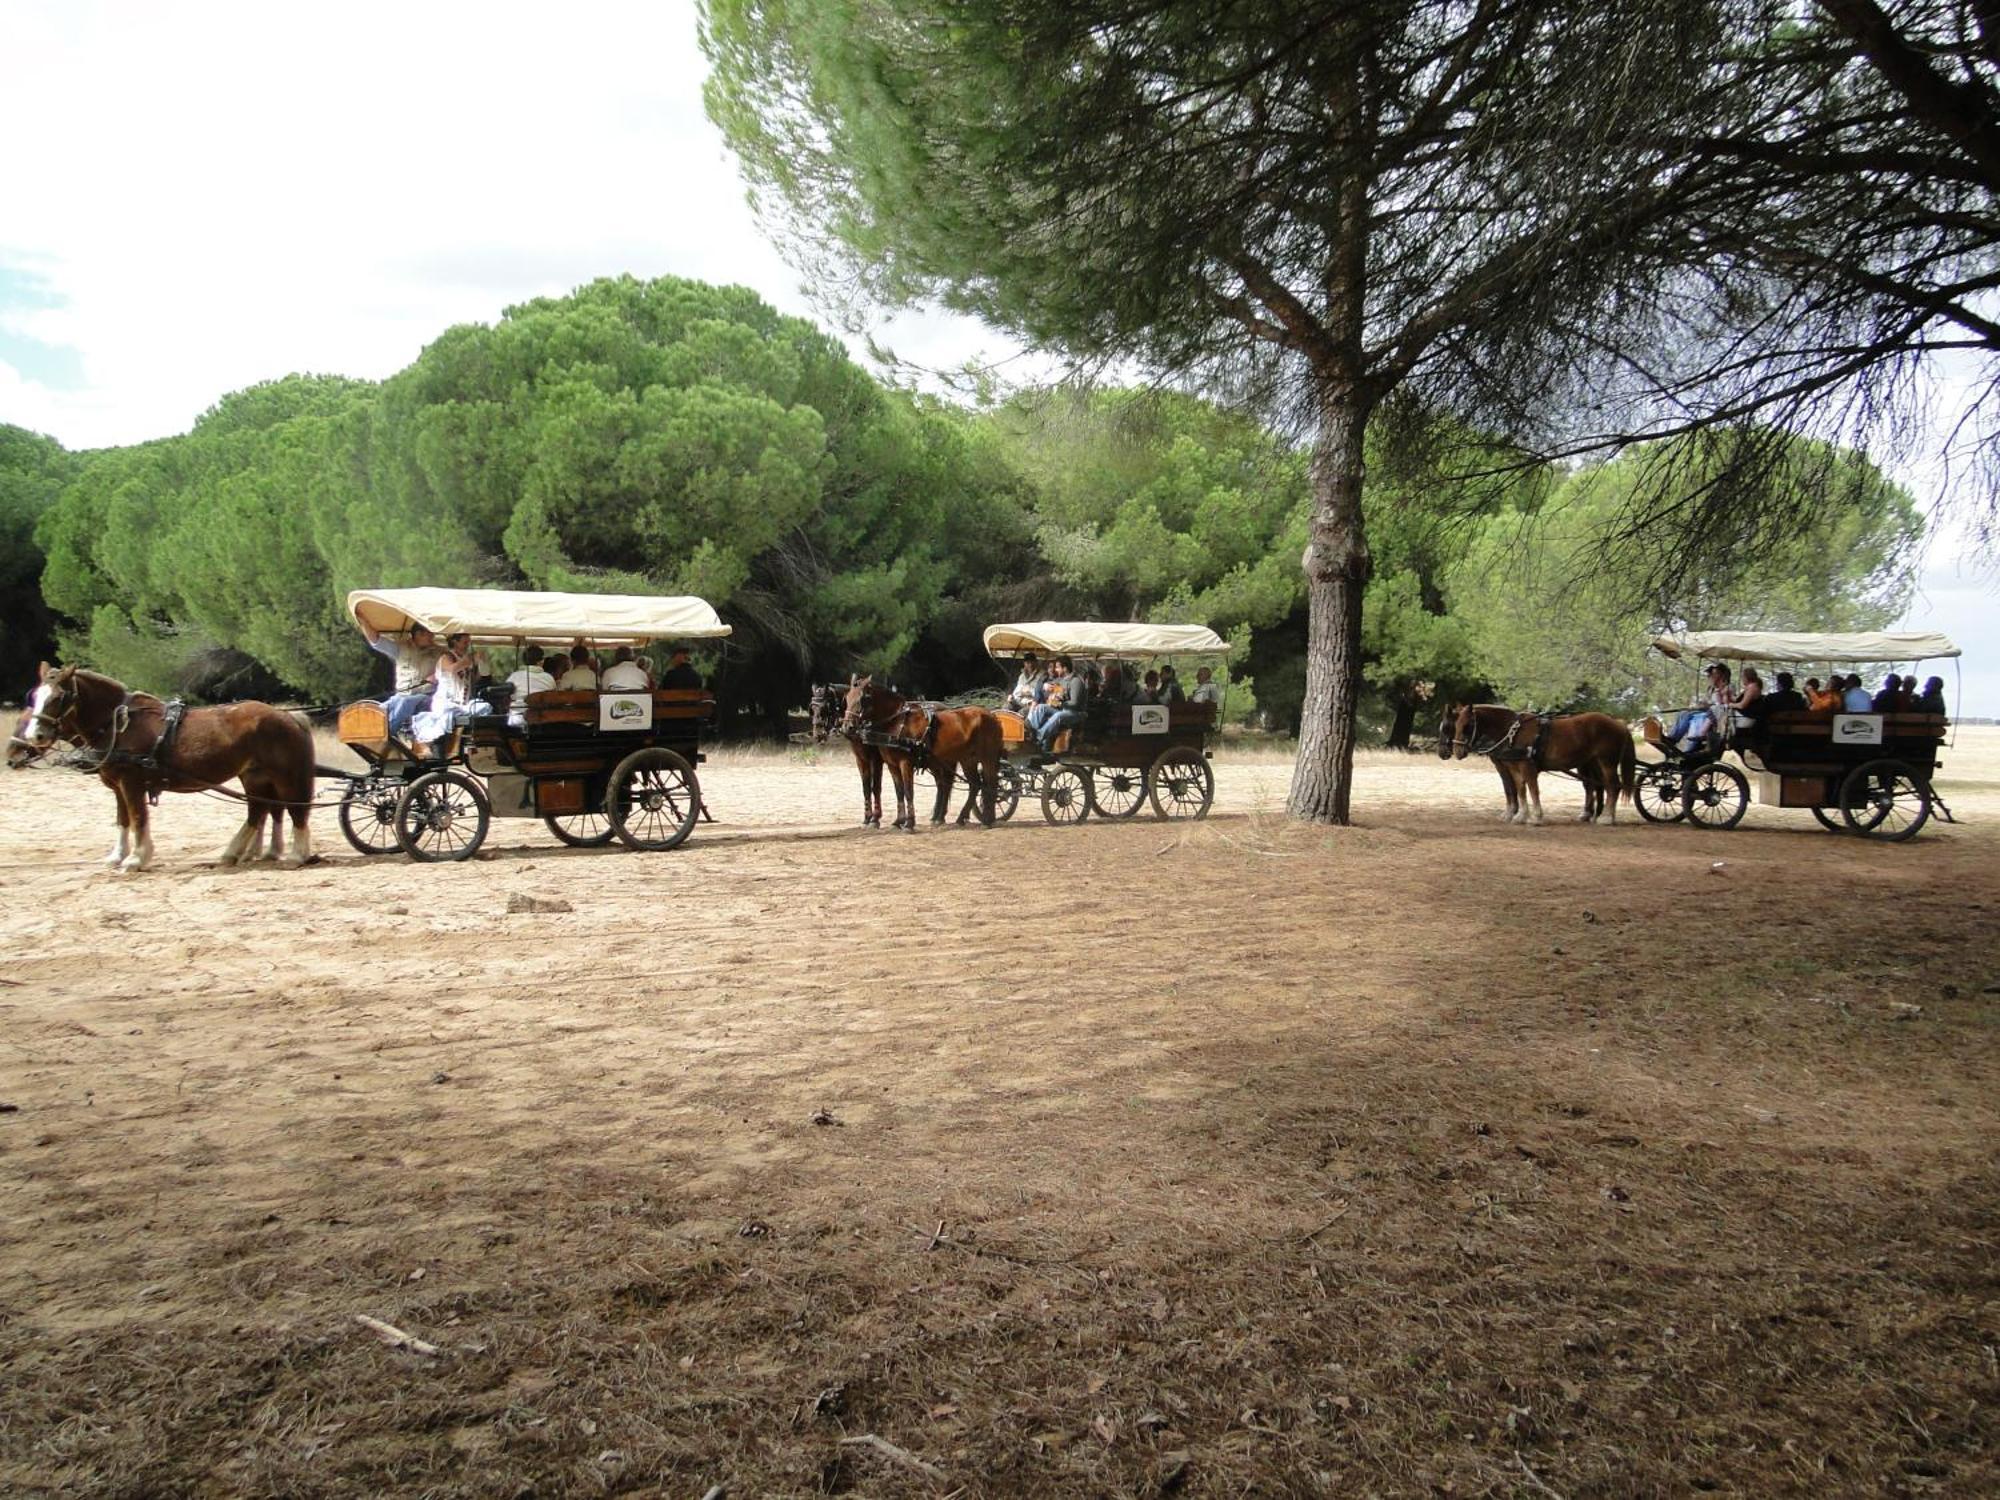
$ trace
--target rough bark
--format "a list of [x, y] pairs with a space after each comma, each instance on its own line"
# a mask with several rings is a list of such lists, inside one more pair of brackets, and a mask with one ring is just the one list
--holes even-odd
[[1362, 597], [1371, 568], [1362, 519], [1363, 441], [1368, 405], [1354, 384], [1326, 392], [1311, 467], [1313, 507], [1309, 544], [1303, 560], [1309, 615], [1305, 689], [1299, 748], [1287, 809], [1294, 818], [1321, 823], [1349, 823], [1352, 768], [1362, 664]]

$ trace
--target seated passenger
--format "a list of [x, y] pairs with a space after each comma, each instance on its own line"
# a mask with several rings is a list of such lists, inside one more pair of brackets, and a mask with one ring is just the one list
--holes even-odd
[[1043, 688], [1047, 680], [1047, 674], [1035, 653], [1027, 653], [1021, 659], [1019, 674], [1005, 704], [1006, 708], [1025, 716], [1041, 701]]
[[1148, 670], [1144, 675], [1141, 684], [1132, 701], [1137, 704], [1146, 705], [1157, 705], [1164, 702], [1160, 692], [1160, 673], [1155, 670]]
[[407, 641], [390, 640], [373, 627], [363, 623], [363, 633], [370, 647], [394, 662], [393, 691], [383, 702], [390, 732], [403, 734], [417, 713], [427, 706], [434, 690], [435, 663], [443, 653], [429, 627], [413, 623]]
[[467, 634], [457, 633], [448, 638], [446, 652], [437, 661], [436, 686], [429, 708], [416, 715], [411, 725], [411, 738], [420, 744], [432, 745], [472, 718], [491, 712], [490, 705], [471, 696], [471, 684], [484, 667], [474, 650]]
[[1764, 715], [1802, 711], [1807, 708], [1807, 699], [1795, 688], [1792, 674], [1785, 672], [1777, 672], [1774, 679], [1775, 689], [1762, 699]]
[[1817, 678], [1808, 678], [1806, 684], [1806, 703], [1808, 711], [1816, 713], [1838, 711], [1841, 706], [1841, 689], [1837, 678], [1824, 689]]
[[1174, 667], [1170, 664], [1164, 664], [1159, 670], [1159, 703], [1171, 705], [1185, 701], [1186, 697]]
[[1932, 676], [1925, 681], [1916, 703], [1916, 711], [1944, 716], [1947, 711], [1942, 677]]
[[1222, 697], [1221, 685], [1213, 681], [1212, 669], [1205, 665], [1197, 668], [1196, 685], [1190, 697], [1191, 702], [1219, 704]]
[[557, 680], [557, 688], [567, 691], [595, 690], [598, 686], [597, 674], [589, 663], [591, 659], [587, 653], [580, 654], [572, 653], [568, 669]]
[[1127, 668], [1120, 662], [1113, 660], [1104, 665], [1101, 691], [1104, 701], [1111, 706], [1126, 705], [1133, 701], [1133, 689]]
[[1898, 711], [1905, 705], [1901, 675], [1892, 673], [1885, 677], [1882, 688], [1871, 699], [1871, 710], [1876, 713], [1889, 713]]
[[544, 654], [540, 646], [530, 645], [522, 653], [523, 666], [506, 680], [514, 692], [506, 721], [515, 728], [525, 725], [524, 701], [530, 694], [552, 690], [556, 680], [543, 666]]
[[615, 651], [613, 664], [604, 671], [600, 680], [601, 688], [631, 691], [652, 689], [650, 677], [635, 659], [635, 654], [631, 646], [619, 646]]
[[1868, 713], [1872, 711], [1872, 697], [1861, 684], [1861, 680], [1858, 673], [1849, 673], [1843, 680], [1842, 709], [1848, 713]]
[[1069, 656], [1058, 656], [1051, 667], [1051, 675], [1045, 691], [1045, 701], [1029, 715], [1029, 726], [1044, 751], [1048, 751], [1059, 733], [1081, 721], [1089, 696], [1088, 682], [1083, 675], [1074, 671]]
[[1730, 670], [1725, 664], [1714, 663], [1707, 670], [1707, 685], [1696, 697], [1689, 708], [1680, 715], [1664, 736], [1664, 743], [1674, 745], [1685, 753], [1691, 751], [1717, 724], [1719, 711], [1727, 710], [1736, 703], [1736, 694], [1730, 683]]
[[659, 680], [658, 687], [668, 690], [699, 690], [703, 685], [700, 675], [690, 662], [688, 648], [682, 646], [673, 648], [669, 666]]

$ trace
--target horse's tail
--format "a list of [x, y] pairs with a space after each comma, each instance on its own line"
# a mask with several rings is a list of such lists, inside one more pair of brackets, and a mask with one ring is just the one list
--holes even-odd
[[1636, 806], [1636, 748], [1629, 727], [1620, 721], [1621, 743], [1618, 756], [1618, 773], [1619, 785], [1629, 804]]

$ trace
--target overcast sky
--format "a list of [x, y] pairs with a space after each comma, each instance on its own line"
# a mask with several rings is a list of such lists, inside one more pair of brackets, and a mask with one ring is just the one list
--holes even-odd
[[[129, 443], [182, 431], [221, 394], [296, 370], [384, 378], [454, 322], [494, 320], [506, 305], [618, 273], [744, 283], [787, 312], [820, 312], [751, 216], [737, 172], [704, 112], [693, 0], [565, 4], [355, 2], [341, 5], [5, 0], [0, 5], [0, 137], [10, 144], [0, 191], [0, 420], [48, 433], [73, 448]], [[1947, 535], [1933, 546], [1910, 627], [1944, 629], [1966, 649], [1964, 712], [2000, 716], [2000, 607], [1992, 574], [1967, 567], [1962, 543]], [[876, 333], [903, 358], [938, 368], [1014, 352], [1011, 342], [961, 318], [901, 316]], [[1934, 478], [1920, 465], [1901, 475], [1927, 504]]]

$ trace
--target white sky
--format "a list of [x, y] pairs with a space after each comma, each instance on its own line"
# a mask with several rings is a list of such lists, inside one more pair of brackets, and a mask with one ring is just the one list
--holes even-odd
[[[692, 0], [582, 0], [563, 6], [515, 3], [153, 3], [131, 0], [7, 0], [0, 8], [0, 139], [10, 143], [0, 191], [0, 420], [51, 434], [71, 448], [123, 444], [182, 431], [221, 394], [297, 370], [385, 378], [454, 322], [495, 320], [506, 305], [620, 272], [747, 284], [785, 312], [820, 312], [751, 217], [737, 173], [700, 103], [704, 72]], [[1961, 566], [1961, 542], [1934, 544], [1911, 627], [1947, 630], [1966, 651], [1964, 713], [2000, 716], [2000, 604], [1992, 575]], [[901, 317], [876, 334], [906, 359], [938, 368], [1013, 353], [1013, 343], [964, 319], [930, 313]], [[1925, 468], [1903, 474], [1927, 504]]]

